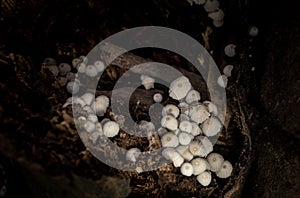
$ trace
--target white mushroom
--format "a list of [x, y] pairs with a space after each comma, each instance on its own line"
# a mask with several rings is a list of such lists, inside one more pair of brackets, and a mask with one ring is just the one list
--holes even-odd
[[71, 66], [67, 63], [63, 63], [59, 64], [59, 67], [58, 67], [60, 75], [64, 75], [63, 76], [67, 74], [67, 73], [71, 71]]
[[217, 82], [220, 87], [225, 88], [226, 88], [228, 81], [228, 79], [226, 75], [222, 75], [218, 77]]
[[204, 172], [198, 175], [197, 178], [196, 178], [199, 183], [203, 186], [207, 186], [211, 183], [212, 177], [210, 172], [206, 171], [204, 171]]
[[84, 94], [81, 96], [82, 101], [83, 100], [84, 101], [86, 105], [91, 105], [93, 98], [94, 100], [94, 95], [91, 93], [88, 92]]
[[190, 90], [192, 91], [189, 91], [185, 99], [188, 104], [190, 104], [190, 103], [199, 101], [201, 98], [200, 94], [199, 92], [195, 90]]
[[185, 160], [190, 161], [193, 159], [193, 156], [189, 150], [189, 148], [190, 147], [186, 146], [180, 145], [182, 146], [178, 146], [176, 149], [176, 150]]
[[162, 153], [162, 154], [166, 159], [171, 160], [172, 160], [174, 166], [176, 167], [180, 167], [184, 161], [184, 159], [180, 154], [175, 151], [175, 149], [171, 148], [166, 148]]
[[78, 58], [74, 58], [72, 61], [72, 63], [73, 67], [77, 69], [79, 64], [83, 61], [82, 60]]
[[88, 60], [89, 59], [85, 56], [82, 55], [78, 58], [80, 59], [82, 63], [87, 64]]
[[161, 138], [161, 142], [163, 147], [177, 147], [179, 145], [179, 141], [177, 136], [173, 133], [171, 132], [167, 132], [169, 133], [165, 133]]
[[203, 158], [194, 158], [191, 162], [192, 165], [194, 170], [193, 174], [196, 175], [198, 175], [205, 171], [207, 169], [208, 169], [209, 166], [207, 160], [206, 160]]
[[208, 110], [208, 112], [212, 114], [213, 115], [217, 116], [218, 114], [218, 110], [216, 105], [210, 101], [205, 101], [204, 100], [203, 105], [205, 105]]
[[177, 129], [178, 127], [178, 121], [174, 117], [170, 115], [167, 115], [163, 117], [161, 121], [161, 125], [166, 128], [173, 131]]
[[112, 137], [116, 136], [119, 132], [119, 127], [118, 123], [117, 123], [113, 121], [110, 121], [106, 122], [103, 126], [103, 132], [106, 137]]
[[87, 67], [86, 65], [85, 73], [87, 76], [92, 77], [96, 77], [98, 74], [98, 69], [93, 65], [88, 65]]
[[86, 132], [87, 131], [89, 133], [91, 133], [95, 131], [95, 123], [89, 120], [86, 120], [86, 121], [83, 126]]
[[251, 26], [249, 29], [249, 35], [253, 37], [257, 36], [259, 32], [258, 28], [255, 26]]
[[158, 103], [162, 102], [163, 98], [162, 94], [158, 93], [155, 93], [153, 96], [153, 101], [157, 103]]
[[185, 121], [189, 121], [190, 119], [188, 115], [184, 114], [180, 114], [178, 119], [180, 122]]
[[199, 141], [192, 141], [189, 145], [189, 150], [193, 156], [200, 156], [201, 152], [200, 153], [201, 143], [200, 145]]
[[191, 109], [190, 107], [189, 115], [192, 121], [193, 121], [199, 124], [208, 119], [210, 115], [210, 113], [209, 113], [204, 105], [199, 104], [195, 106], [194, 105]]
[[186, 162], [182, 164], [180, 170], [183, 175], [187, 176], [191, 176], [193, 173], [193, 167], [191, 163]]
[[169, 105], [164, 106], [162, 110], [162, 116], [171, 115], [175, 117], [176, 118], [177, 118], [180, 112], [177, 106], [171, 104], [167, 104]]
[[222, 129], [222, 125], [220, 121], [215, 117], [211, 116], [213, 117], [208, 118], [210, 119], [205, 120], [201, 126], [203, 133], [207, 136], [214, 136], [218, 134], [221, 130]]
[[77, 71], [80, 73], [85, 73], [86, 69], [86, 64], [82, 63], [79, 63], [77, 67]]
[[142, 84], [145, 88], [147, 90], [153, 88], [154, 88], [154, 84], [155, 80], [154, 79], [150, 77], [145, 75], [141, 75], [140, 80], [141, 78]]
[[223, 74], [227, 76], [228, 77], [232, 76], [231, 75], [231, 73], [233, 69], [233, 65], [226, 65], [223, 69]]
[[140, 130], [144, 132], [150, 132], [155, 131], [155, 127], [153, 123], [151, 122], [147, 122], [149, 121], [142, 120], [139, 125]]
[[214, 172], [218, 172], [220, 169], [224, 161], [224, 160], [223, 156], [217, 153], [211, 153], [207, 156], [207, 160], [210, 166], [210, 170]]
[[213, 20], [213, 25], [218, 28], [219, 27], [223, 26], [224, 22], [223, 20], [218, 20], [220, 21], [216, 20]]
[[89, 114], [87, 118], [87, 120], [89, 120], [93, 122], [94, 123], [98, 122], [98, 117], [94, 114]]
[[138, 157], [140, 156], [141, 152], [142, 151], [138, 148], [131, 148], [127, 151], [126, 156], [126, 160], [133, 162], [136, 162]]
[[92, 105], [95, 110], [95, 112], [96, 112], [98, 116], [103, 116], [105, 112], [106, 112], [109, 105], [109, 99], [108, 97], [104, 95], [101, 95], [97, 97], [94, 102], [93, 105]]
[[181, 113], [187, 115], [189, 114], [189, 109], [190, 107], [188, 106], [190, 105], [185, 102], [180, 102], [178, 105], [179, 108]]
[[236, 45], [232, 44], [227, 44], [229, 45], [225, 46], [224, 51], [225, 55], [229, 57], [234, 57], [236, 54], [236, 50], [235, 52]]
[[169, 131], [165, 128], [164, 127], [160, 127], [157, 131], [159, 136], [161, 137], [163, 135]]
[[202, 130], [201, 129], [198, 125], [198, 124], [194, 122], [190, 123], [192, 124], [192, 129], [191, 133], [193, 136], [197, 136], [201, 134], [202, 134]]
[[225, 160], [221, 166], [220, 170], [217, 173], [216, 171], [216, 175], [220, 178], [228, 178], [231, 174], [233, 170], [233, 168], [232, 164], [228, 161], [226, 159], [226, 162]]
[[193, 127], [190, 121], [181, 121], [179, 125], [179, 129], [184, 132], [191, 133]]
[[224, 17], [224, 13], [223, 10], [219, 9], [218, 10], [214, 12], [208, 13], [208, 17], [214, 20], [215, 21], [222, 21]]
[[181, 132], [178, 137], [179, 141], [180, 144], [183, 145], [187, 145], [191, 142], [194, 137], [195, 136], [193, 136], [190, 134], [185, 132]]
[[68, 72], [66, 75], [66, 79], [70, 81], [75, 80], [76, 76], [75, 73], [71, 72]]
[[201, 145], [199, 150], [199, 154], [198, 156], [202, 157], [206, 157], [207, 155], [213, 151], [213, 146], [211, 142], [207, 137], [203, 136], [197, 136], [195, 139], [195, 141], [199, 141], [200, 146]]
[[69, 81], [66, 86], [67, 91], [72, 94], [77, 94], [79, 91], [80, 87], [80, 83], [76, 80], [72, 81]]
[[88, 114], [93, 114], [94, 112], [90, 106], [86, 105], [82, 107], [82, 110], [86, 112]]
[[184, 98], [192, 87], [190, 81], [189, 83], [189, 79], [184, 76], [183, 76], [176, 79], [170, 84], [169, 95], [172, 98], [176, 100], [180, 100]]
[[103, 62], [99, 60], [97, 61], [95, 61], [94, 64], [98, 72], [98, 73], [103, 71], [105, 68], [105, 66]]
[[212, 12], [216, 11], [219, 7], [219, 3], [218, 0], [207, 0], [205, 4], [204, 5], [204, 9], [208, 12]]

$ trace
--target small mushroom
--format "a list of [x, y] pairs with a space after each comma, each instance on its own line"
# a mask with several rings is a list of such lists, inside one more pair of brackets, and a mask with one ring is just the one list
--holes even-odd
[[153, 101], [157, 103], [158, 103], [162, 102], [163, 98], [163, 96], [159, 93], [155, 93], [153, 96]]
[[53, 74], [53, 76], [57, 77], [59, 73], [59, 70], [57, 66], [55, 65], [50, 65], [45, 67]]
[[203, 133], [202, 132], [202, 131], [198, 124], [194, 122], [190, 123], [192, 124], [192, 129], [191, 133], [193, 136], [197, 136]]
[[60, 75], [64, 76], [65, 75], [69, 72], [71, 71], [71, 66], [67, 63], [61, 63], [61, 65], [60, 63], [58, 67]]
[[232, 174], [233, 168], [232, 164], [228, 161], [226, 159], [226, 162], [225, 160], [221, 166], [220, 170], [216, 172], [217, 177], [222, 178], [227, 178]]
[[98, 117], [94, 114], [89, 114], [87, 118], [87, 120], [89, 120], [93, 122], [94, 123], [98, 122]]
[[223, 10], [219, 9], [218, 10], [214, 12], [208, 13], [208, 17], [215, 21], [222, 21], [224, 17], [224, 13]]
[[185, 102], [180, 102], [178, 105], [179, 108], [181, 113], [187, 115], [189, 114], [189, 108], [190, 108], [189, 104], [188, 104]]
[[78, 58], [74, 58], [72, 61], [72, 63], [73, 67], [77, 69], [79, 64], [83, 61], [82, 60]]
[[198, 141], [200, 145], [201, 145], [199, 150], [198, 153], [199, 153], [198, 156], [202, 157], [206, 157], [207, 155], [213, 151], [213, 146], [210, 140], [205, 136], [197, 136], [195, 139], [195, 141]]
[[174, 117], [170, 115], [167, 115], [163, 117], [161, 121], [161, 125], [166, 128], [173, 131], [177, 129], [178, 127], [178, 121]]
[[80, 85], [79, 81], [75, 80], [73, 81], [69, 81], [66, 86], [67, 91], [72, 94], [77, 94], [79, 91]]
[[213, 25], [218, 28], [218, 27], [222, 27], [224, 23], [224, 21], [222, 20], [213, 20]]
[[161, 137], [162, 136], [169, 131], [165, 128], [164, 127], [160, 127], [157, 131], [159, 136]]
[[190, 121], [181, 121], [179, 125], [179, 129], [184, 132], [191, 133], [192, 129], [192, 125]]
[[251, 37], [254, 37], [258, 35], [259, 31], [259, 30], [256, 26], [252, 26], [250, 27], [248, 32]]
[[142, 120], [139, 125], [140, 130], [146, 132], [151, 132], [155, 131], [155, 127], [153, 123], [151, 122], [147, 122], [149, 121]]
[[77, 67], [77, 71], [80, 73], [85, 73], [86, 69], [86, 64], [82, 63], [79, 63]]
[[175, 149], [171, 148], [166, 148], [162, 153], [163, 156], [167, 159], [172, 161], [174, 166], [177, 167], [179, 167], [183, 164], [184, 160], [184, 159], [178, 152], [177, 153]]
[[177, 118], [180, 112], [177, 106], [170, 104], [166, 105], [164, 108], [163, 106], [162, 112], [162, 116], [171, 115], [175, 117], [176, 118]]
[[66, 85], [68, 81], [66, 77], [59, 76], [58, 78], [57, 76], [57, 80], [60, 85], [61, 87], [62, 85], [62, 87]]
[[218, 114], [218, 110], [216, 105], [210, 101], [205, 101], [204, 100], [203, 105], [205, 105], [208, 110], [208, 112], [212, 114], [213, 115], [217, 116]]
[[161, 137], [161, 142], [163, 147], [177, 147], [179, 145], [179, 141], [177, 136], [173, 133], [171, 132], [169, 132], [165, 134]]
[[210, 166], [210, 170], [214, 172], [218, 172], [221, 168], [222, 164], [223, 164], [224, 160], [223, 156], [217, 153], [211, 153], [207, 156], [207, 160]]
[[200, 141], [192, 141], [189, 145], [189, 150], [193, 156], [200, 156], [201, 152], [200, 153], [201, 145], [199, 142]]
[[206, 11], [207, 12], [213, 12], [217, 10], [218, 10], [219, 6], [220, 5], [218, 0], [207, 0], [205, 4], [204, 3], [204, 8]]
[[189, 177], [190, 176], [193, 174], [193, 167], [191, 163], [186, 162], [182, 164], [180, 170], [182, 174]]
[[214, 136], [218, 134], [221, 130], [222, 129], [222, 125], [220, 121], [215, 117], [214, 118], [213, 116], [209, 118], [203, 122], [201, 126], [202, 130], [205, 135], [211, 137], [209, 136]]
[[106, 137], [112, 137], [116, 136], [119, 132], [119, 127], [118, 123], [117, 123], [113, 121], [110, 121], [106, 122], [103, 126], [103, 132]]
[[71, 72], [68, 72], [66, 75], [67, 80], [70, 81], [75, 80], [76, 76], [75, 73]]
[[152, 89], [150, 88], [154, 88], [154, 84], [155, 80], [154, 79], [150, 77], [145, 75], [141, 75], [140, 80], [141, 78], [142, 84], [145, 88], [147, 90]]
[[104, 71], [105, 67], [104, 63], [102, 61], [98, 60], [94, 62], [94, 65], [98, 72], [98, 73]]
[[92, 77], [96, 77], [98, 74], [98, 69], [93, 65], [88, 65], [87, 67], [86, 65], [85, 73], [87, 76]]
[[236, 54], [236, 50], [235, 52], [236, 45], [232, 44], [227, 44], [229, 45], [225, 46], [224, 51], [225, 55], [229, 57], [234, 57]]
[[182, 146], [178, 146], [176, 149], [176, 150], [185, 160], [190, 161], [193, 159], [193, 156], [189, 150], [189, 148], [186, 144], [186, 146], [180, 145]]
[[103, 116], [105, 112], [106, 112], [109, 105], [109, 99], [108, 97], [104, 95], [101, 95], [97, 97], [94, 102], [93, 105], [92, 105], [95, 110], [95, 112], [96, 112], [98, 116]]
[[181, 132], [178, 137], [179, 143], [182, 145], [187, 145], [191, 142], [194, 137], [190, 134], [189, 133]]
[[169, 96], [174, 99], [176, 100], [180, 100], [184, 98], [192, 87], [190, 81], [189, 83], [189, 79], [184, 76], [183, 76], [176, 79], [172, 82], [171, 81], [169, 92]]
[[211, 183], [212, 177], [210, 172], [206, 171], [204, 171], [204, 172], [198, 175], [197, 178], [196, 178], [199, 183], [203, 186], [207, 186]]
[[199, 92], [195, 90], [190, 90], [192, 91], [189, 91], [185, 99], [188, 104], [191, 104], [192, 102], [196, 102], [200, 100], [201, 98], [200, 94]]
[[218, 77], [217, 82], [220, 87], [225, 88], [226, 88], [228, 81], [228, 79], [226, 75], [222, 75]]
[[91, 133], [95, 131], [95, 123], [91, 121], [87, 120], [86, 121], [84, 124], [84, 128], [86, 132], [87, 131], [89, 133]]
[[142, 151], [138, 148], [131, 148], [127, 151], [126, 156], [126, 160], [133, 162], [136, 162], [138, 157], [140, 156], [141, 152]]
[[191, 109], [190, 107], [189, 115], [192, 121], [193, 121], [199, 124], [208, 119], [210, 115], [210, 113], [209, 113], [204, 105], [199, 104], [195, 106], [194, 105]]
[[81, 98], [85, 103], [87, 105], [91, 105], [93, 98], [94, 100], [94, 95], [91, 93], [86, 93], [82, 95]]
[[209, 167], [207, 160], [197, 157], [199, 158], [194, 158], [191, 162], [191, 163], [193, 167], [193, 171], [194, 169], [193, 175], [198, 175], [202, 173], [207, 169], [208, 169], [208, 165]]
[[223, 69], [223, 74], [227, 76], [228, 77], [232, 76], [231, 75], [231, 73], [233, 69], [233, 65], [226, 65]]
[[180, 122], [185, 121], [189, 121], [190, 119], [188, 115], [184, 114], [180, 114], [178, 119]]

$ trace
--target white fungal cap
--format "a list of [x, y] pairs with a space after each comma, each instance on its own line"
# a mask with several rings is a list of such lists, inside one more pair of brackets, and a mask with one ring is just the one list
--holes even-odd
[[255, 26], [251, 26], [249, 29], [249, 35], [253, 37], [257, 36], [259, 32], [258, 28]]
[[95, 96], [91, 93], [87, 93], [89, 92], [86, 93], [81, 96], [81, 98], [85, 103], [87, 105], [91, 105], [92, 101], [94, 97]]
[[178, 146], [176, 149], [176, 150], [185, 160], [190, 161], [193, 159], [193, 155], [190, 153], [189, 148], [190, 147], [186, 146], [180, 145], [182, 146]]
[[100, 123], [101, 123], [102, 126], [104, 126], [104, 124], [112, 120], [108, 119], [110, 118], [106, 118], [102, 119]]
[[74, 97], [73, 99], [73, 103], [76, 104], [78, 104], [82, 107], [86, 105], [86, 103], [79, 97]]
[[192, 129], [191, 133], [193, 136], [197, 136], [201, 134], [202, 134], [202, 130], [201, 129], [198, 125], [198, 124], [194, 122], [190, 123], [192, 124]]
[[222, 21], [224, 17], [224, 13], [223, 10], [219, 9], [218, 10], [214, 12], [208, 13], [208, 17], [214, 20], [215, 21]]
[[54, 77], [58, 76], [59, 72], [59, 70], [57, 66], [55, 65], [50, 65], [48, 66], [45, 67], [54, 75], [52, 76], [56, 76]]
[[179, 125], [179, 129], [184, 132], [191, 133], [192, 129], [192, 125], [190, 121], [181, 121]]
[[95, 123], [89, 120], [86, 120], [86, 121], [83, 126], [86, 132], [87, 131], [89, 133], [91, 133], [95, 131]]
[[195, 136], [193, 136], [190, 134], [185, 132], [181, 132], [178, 137], [179, 141], [180, 144], [183, 145], [187, 145], [191, 142], [194, 137]]
[[205, 106], [203, 105], [197, 104], [199, 105], [194, 106], [190, 108], [189, 115], [192, 121], [193, 121], [199, 124], [208, 119], [210, 115], [210, 114], [207, 110]]
[[71, 66], [67, 63], [63, 63], [59, 64], [59, 67], [58, 67], [60, 75], [64, 75], [63, 76], [67, 74], [67, 73], [71, 71]]
[[173, 133], [171, 132], [167, 132], [169, 133], [165, 133], [161, 138], [161, 142], [163, 147], [177, 147], [179, 145], [179, 141], [177, 136]]
[[98, 60], [94, 62], [94, 64], [98, 72], [98, 73], [103, 71], [105, 68], [105, 66], [103, 62], [99, 60]]
[[69, 81], [75, 80], [76, 76], [75, 73], [71, 72], [68, 72], [66, 75], [66, 79]]
[[226, 159], [226, 162], [225, 160], [221, 166], [220, 170], [217, 173], [216, 171], [216, 175], [220, 178], [228, 178], [231, 174], [233, 170], [233, 168], [232, 164], [228, 161]]
[[214, 172], [218, 172], [221, 168], [222, 164], [223, 164], [224, 160], [223, 156], [217, 153], [211, 153], [207, 156], [207, 160], [210, 166], [210, 170]]
[[204, 171], [204, 172], [198, 175], [197, 178], [196, 178], [199, 183], [203, 186], [207, 186], [211, 183], [212, 177], [210, 172], [206, 171]]
[[171, 160], [172, 160], [174, 166], [176, 167], [180, 167], [184, 161], [184, 158], [178, 153], [177, 153], [175, 149], [171, 148], [167, 148], [163, 150], [162, 154], [166, 159]]
[[99, 116], [103, 116], [107, 109], [109, 105], [109, 99], [108, 97], [104, 95], [102, 95], [98, 96], [95, 100], [95, 101], [92, 106], [95, 110], [96, 114]]
[[177, 129], [178, 127], [178, 121], [174, 117], [170, 115], [167, 115], [163, 117], [161, 121], [161, 125], [166, 128], [173, 131]]
[[67, 81], [68, 81], [67, 78], [60, 76], [56, 78], [58, 79], [57, 80], [60, 85], [61, 87], [62, 85], [62, 87], [66, 85]]
[[141, 150], [138, 148], [131, 148], [127, 151], [126, 156], [126, 160], [133, 162], [136, 162], [137, 160], [137, 159], [141, 153]]
[[200, 150], [201, 148], [201, 143], [200, 145], [199, 141], [192, 141], [189, 145], [189, 150], [193, 156], [200, 156], [201, 152]]
[[194, 170], [193, 174], [196, 175], [198, 175], [202, 173], [207, 169], [208, 169], [209, 166], [207, 160], [206, 160], [203, 158], [194, 158], [191, 162], [192, 165]]
[[193, 173], [193, 167], [191, 163], [186, 162], [182, 164], [180, 170], [183, 175], [187, 176], [191, 176]]
[[218, 28], [219, 27], [223, 26], [224, 22], [223, 20], [218, 20], [220, 21], [216, 20], [213, 20], [213, 25]]
[[89, 120], [93, 122], [94, 123], [98, 122], [98, 117], [94, 114], [89, 114], [87, 118]]
[[87, 67], [86, 65], [85, 73], [87, 76], [92, 77], [96, 77], [98, 75], [98, 71], [96, 67], [93, 65], [88, 65]]
[[184, 114], [188, 115], [189, 113], [189, 108], [190, 108], [189, 104], [188, 104], [185, 102], [180, 102], [178, 105], [179, 108], [181, 113]]
[[233, 65], [226, 65], [223, 69], [223, 74], [227, 76], [228, 77], [232, 76], [231, 75], [231, 73], [233, 69]]
[[228, 79], [226, 75], [222, 75], [218, 77], [217, 82], [220, 87], [225, 88], [226, 88], [228, 81]]
[[69, 81], [66, 86], [67, 91], [72, 94], [77, 94], [79, 91], [80, 87], [80, 83], [76, 80], [72, 81]]
[[202, 125], [201, 125], [203, 133], [207, 136], [214, 136], [218, 134], [221, 130], [222, 129], [222, 125], [220, 121], [215, 117], [211, 116], [213, 117], [211, 117], [205, 121], [204, 121]]
[[154, 88], [154, 84], [155, 80], [154, 79], [150, 77], [145, 75], [141, 75], [140, 80], [141, 78], [142, 84], [145, 88], [147, 90], [153, 88]]
[[229, 45], [225, 46], [224, 51], [225, 55], [229, 57], [234, 57], [236, 54], [235, 50], [236, 46], [237, 45], [231, 44], [227, 44]]
[[198, 136], [194, 139], [197, 141], [199, 141], [200, 145], [201, 145], [199, 151], [199, 156], [201, 157], [205, 157], [210, 153], [213, 151], [213, 146], [211, 142], [207, 137], [203, 136]]
[[217, 0], [207, 0], [205, 4], [204, 3], [204, 8], [206, 11], [207, 12], [213, 12], [219, 9], [219, 1]]
[[153, 101], [157, 103], [159, 103], [163, 100], [163, 96], [159, 93], [155, 93], [153, 96]]
[[188, 104], [190, 104], [190, 103], [199, 101], [201, 98], [200, 94], [199, 92], [195, 90], [190, 90], [192, 91], [189, 91], [185, 99]]
[[164, 108], [163, 106], [162, 112], [162, 116], [171, 115], [176, 118], [177, 118], [180, 112], [177, 106], [170, 104], [166, 105]]
[[218, 110], [216, 105], [210, 101], [205, 101], [204, 100], [203, 105], [205, 105], [208, 110], [208, 112], [212, 114], [213, 115], [217, 116], [218, 114]]
[[85, 73], [86, 69], [86, 64], [84, 63], [79, 63], [77, 67], [77, 71], [80, 73]]
[[151, 122], [147, 122], [149, 121], [142, 120], [139, 125], [140, 130], [146, 132], [150, 132], [155, 131], [155, 127], [153, 123]]
[[189, 79], [184, 76], [183, 76], [176, 79], [170, 84], [169, 95], [172, 98], [176, 100], [180, 100], [184, 98], [192, 87], [190, 81], [189, 83]]
[[72, 61], [72, 63], [73, 67], [77, 69], [79, 64], [83, 61], [82, 60], [78, 58], [74, 58]]
[[184, 114], [180, 114], [178, 119], [180, 122], [185, 121], [189, 121], [190, 119], [188, 115]]
[[106, 122], [103, 126], [103, 132], [106, 137], [112, 137], [116, 136], [119, 132], [119, 127], [118, 123], [117, 123], [113, 121], [110, 121]]

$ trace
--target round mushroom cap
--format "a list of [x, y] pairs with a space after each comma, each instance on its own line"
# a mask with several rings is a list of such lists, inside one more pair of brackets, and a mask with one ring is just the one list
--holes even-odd
[[229, 45], [225, 46], [224, 51], [225, 55], [229, 57], [234, 57], [236, 54], [236, 50], [235, 52], [236, 45], [232, 44], [227, 44]]
[[171, 132], [169, 132], [165, 134], [161, 137], [161, 142], [163, 147], [177, 147], [179, 145], [179, 141], [177, 136], [173, 133]]
[[178, 105], [179, 108], [182, 115], [183, 114], [188, 115], [189, 113], [189, 108], [190, 108], [189, 104], [188, 104], [185, 102], [180, 102]]
[[204, 121], [201, 125], [202, 130], [205, 135], [211, 137], [209, 136], [214, 136], [218, 134], [221, 130], [222, 129], [222, 125], [220, 121], [216, 118], [212, 116], [213, 117], [211, 117]]
[[189, 145], [189, 150], [193, 156], [200, 156], [201, 152], [200, 150], [201, 146], [201, 144], [197, 141], [193, 140], [195, 141], [192, 141]]
[[178, 117], [180, 112], [177, 106], [171, 104], [167, 104], [169, 105], [164, 106], [162, 110], [162, 116], [171, 115], [175, 117], [176, 118]]
[[79, 91], [80, 87], [80, 83], [78, 81], [74, 80], [75, 81], [69, 81], [66, 86], [67, 91], [72, 94], [77, 94]]
[[218, 110], [216, 105], [210, 101], [205, 101], [204, 100], [203, 105], [205, 105], [208, 110], [208, 112], [216, 116], [218, 115]]
[[71, 72], [68, 72], [66, 75], [67, 80], [72, 81], [70, 80], [75, 80], [76, 77], [75, 73]]
[[190, 134], [185, 132], [181, 132], [179, 135], [178, 140], [179, 138], [179, 143], [182, 145], [187, 145], [191, 142], [194, 137]]
[[259, 32], [259, 29], [255, 26], [251, 26], [249, 29], [249, 35], [253, 37], [257, 36]]
[[96, 77], [98, 75], [98, 71], [96, 67], [93, 65], [88, 65], [87, 67], [86, 65], [85, 73], [87, 76], [92, 77]]
[[210, 172], [206, 171], [204, 171], [204, 172], [198, 175], [197, 177], [197, 181], [203, 186], [207, 186], [211, 183], [212, 177]]
[[197, 142], [198, 140], [201, 146], [200, 147], [199, 154], [200, 152], [199, 156], [201, 157], [205, 157], [210, 153], [213, 151], [213, 146], [211, 142], [207, 137], [203, 136], [197, 136], [195, 139]]
[[61, 87], [62, 85], [62, 87], [66, 85], [68, 81], [66, 77], [59, 76], [58, 78], [57, 76], [57, 80], [60, 85]]
[[45, 67], [53, 74], [53, 76], [57, 77], [59, 73], [59, 70], [57, 66], [55, 65], [50, 65]]
[[220, 87], [225, 88], [226, 88], [228, 81], [228, 77], [226, 75], [222, 75], [218, 77], [217, 82]]
[[103, 132], [106, 137], [112, 137], [116, 136], [119, 132], [119, 124], [113, 121], [110, 121], [106, 122], [103, 126]]
[[210, 166], [210, 170], [214, 172], [215, 172], [219, 171], [224, 161], [224, 160], [223, 156], [217, 153], [211, 153], [207, 156], [207, 160]]
[[190, 123], [192, 124], [192, 129], [191, 133], [193, 136], [197, 136], [201, 134], [202, 134], [202, 130], [201, 129], [198, 125], [198, 124], [194, 122]]
[[226, 159], [226, 162], [225, 160], [221, 166], [220, 170], [217, 173], [216, 171], [216, 175], [220, 178], [228, 178], [231, 174], [233, 170], [233, 168], [232, 164], [228, 161]]
[[98, 60], [94, 62], [94, 64], [98, 72], [98, 73], [103, 71], [105, 68], [105, 66], [103, 62], [99, 60]]
[[200, 104], [193, 106], [190, 108], [189, 115], [192, 121], [193, 121], [199, 124], [200, 123], [201, 123], [209, 118], [210, 114], [207, 110], [205, 106]]
[[231, 73], [234, 67], [233, 65], [226, 65], [223, 69], [224, 76], [225, 75], [228, 77], [232, 76], [231, 75]]
[[209, 166], [207, 160], [206, 160], [202, 158], [194, 158], [191, 162], [192, 166], [193, 164], [194, 171], [193, 173], [194, 175], [198, 175], [205, 171], [207, 169], [208, 169]]
[[58, 67], [60, 75], [64, 75], [63, 76], [67, 74], [67, 73], [71, 71], [71, 66], [67, 63], [63, 63], [59, 64], [59, 67]]
[[133, 162], [136, 162], [137, 160], [137, 159], [141, 153], [141, 150], [138, 148], [131, 148], [127, 151], [126, 156], [126, 160]]
[[223, 10], [219, 9], [217, 11], [209, 13], [208, 16], [210, 18], [214, 20], [215, 21], [222, 21], [224, 17], [224, 13]]
[[161, 121], [161, 125], [166, 128], [173, 131], [177, 129], [178, 127], [178, 123], [177, 119], [170, 115], [167, 115], [163, 117]]
[[74, 58], [72, 61], [72, 63], [73, 67], [77, 69], [78, 65], [82, 62], [82, 60], [78, 58]]
[[142, 130], [144, 132], [150, 132], [155, 131], [155, 127], [153, 123], [151, 122], [147, 122], [149, 121], [142, 120], [139, 125], [140, 130]]
[[79, 63], [77, 66], [77, 71], [80, 73], [85, 73], [86, 69], [86, 64], [84, 63]]
[[155, 93], [153, 96], [153, 101], [157, 103], [158, 103], [162, 102], [163, 98], [162, 94], [158, 93]]
[[89, 120], [86, 120], [85, 124], [84, 122], [84, 127], [85, 131], [88, 131], [86, 132], [91, 133], [95, 131], [95, 123]]
[[192, 91], [189, 91], [185, 99], [188, 104], [190, 104], [190, 103], [199, 101], [201, 98], [200, 94], [199, 92], [195, 90], [190, 90]]
[[190, 82], [189, 79], [184, 76], [183, 76], [176, 79], [170, 84], [169, 95], [172, 98], [176, 100], [180, 100], [184, 98], [192, 87]]
[[214, 12], [214, 11], [218, 10], [220, 4], [219, 4], [218, 0], [207, 0], [205, 4], [204, 3], [204, 8], [206, 11], [207, 12]]
[[184, 132], [191, 133], [191, 132], [193, 128], [192, 123], [188, 121], [181, 121], [179, 125], [179, 129]]
[[94, 101], [93, 107], [98, 116], [103, 116], [107, 109], [109, 105], [109, 99], [108, 97], [104, 95], [99, 95], [101, 96], [96, 97], [95, 102]]
[[213, 20], [213, 25], [218, 28], [219, 27], [223, 26], [224, 22], [223, 20]]
[[180, 170], [182, 174], [186, 176], [190, 176], [192, 175], [194, 170], [193, 171], [193, 167], [191, 163], [186, 162], [182, 164]]
[[86, 105], [91, 105], [93, 98], [94, 100], [94, 95], [92, 93], [86, 92], [88, 93], [84, 93], [80, 98], [84, 101]]

